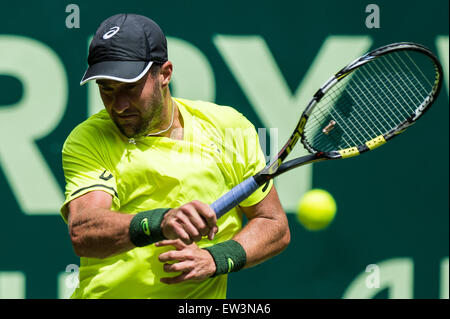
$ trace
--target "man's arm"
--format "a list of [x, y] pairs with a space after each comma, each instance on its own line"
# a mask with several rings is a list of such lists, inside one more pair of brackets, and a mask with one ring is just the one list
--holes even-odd
[[127, 251], [136, 247], [130, 242], [129, 227], [133, 215], [118, 213], [110, 210], [112, 202], [112, 196], [105, 192], [101, 191], [92, 191], [72, 200], [69, 204], [68, 222], [69, 232], [74, 250], [77, 255], [83, 257], [104, 258]]
[[[237, 234], [232, 238], [242, 246], [246, 254], [246, 263], [244, 268], [252, 267], [276, 255], [286, 248], [290, 241], [290, 233], [287, 219], [274, 186], [267, 196], [260, 202], [252, 207], [241, 207], [249, 220], [245, 227]], [[173, 284], [188, 280], [202, 280], [213, 275], [216, 271], [216, 267], [215, 262], [211, 254], [204, 249], [200, 249], [196, 244], [186, 245], [178, 240], [166, 240], [155, 244], [158, 246], [173, 246], [177, 250], [172, 250], [159, 255], [159, 260], [164, 263], [164, 270], [169, 273], [178, 272], [182, 272], [179, 276], [162, 278], [161, 281], [167, 284]]]
[[248, 268], [256, 265], [278, 254], [287, 247], [290, 241], [290, 234], [289, 227], [286, 215], [282, 207], [276, 191], [275, 186], [273, 186], [268, 195], [260, 202], [252, 207], [240, 207], [246, 215], [249, 221], [241, 231], [233, 237], [233, 240], [239, 242], [246, 252], [247, 260], [244, 268]]
[[[83, 257], [104, 258], [125, 252], [136, 247], [130, 240], [129, 230], [131, 221], [135, 215], [111, 211], [112, 196], [102, 191], [92, 191], [72, 200], [69, 204], [68, 220], [69, 232], [74, 250], [77, 255]], [[187, 243], [201, 240], [201, 235], [209, 235], [211, 239], [217, 231], [215, 214], [209, 206], [196, 200], [176, 208], [169, 210], [164, 216], [161, 226], [164, 236], [173, 239], [180, 238]]]

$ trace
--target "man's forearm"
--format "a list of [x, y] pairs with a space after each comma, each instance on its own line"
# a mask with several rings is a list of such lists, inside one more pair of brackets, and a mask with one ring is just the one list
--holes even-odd
[[287, 221], [260, 217], [250, 220], [246, 225], [233, 239], [241, 244], [245, 251], [247, 256], [246, 264], [244, 268], [252, 267], [267, 260], [283, 251], [289, 243], [290, 239], [290, 235]]
[[245, 227], [240, 232], [235, 235], [233, 239], [239, 243], [244, 249], [246, 253], [246, 263], [244, 268], [248, 268], [256, 265], [278, 254], [287, 247], [290, 241], [290, 232], [287, 218], [279, 200], [275, 187], [273, 186], [265, 198], [256, 205], [248, 207], [241, 207], [249, 220]]
[[101, 208], [90, 208], [86, 209], [73, 220], [69, 218], [69, 231], [75, 253], [81, 257], [106, 258], [121, 253], [125, 252], [135, 247], [130, 240], [129, 231], [129, 224], [134, 215], [124, 214]]

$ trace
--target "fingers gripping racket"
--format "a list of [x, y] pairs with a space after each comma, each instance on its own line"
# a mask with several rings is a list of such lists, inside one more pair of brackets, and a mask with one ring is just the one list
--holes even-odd
[[[296, 167], [315, 162], [352, 157], [377, 148], [402, 132], [420, 118], [430, 107], [440, 92], [443, 76], [442, 67], [437, 58], [426, 47], [413, 43], [396, 43], [379, 48], [364, 55], [342, 69], [330, 78], [314, 95], [304, 111], [293, 133], [275, 158], [271, 160], [263, 170], [234, 187], [211, 205], [218, 219], [271, 179]], [[284, 161], [296, 144], [299, 140], [310, 154], [285, 162]]]

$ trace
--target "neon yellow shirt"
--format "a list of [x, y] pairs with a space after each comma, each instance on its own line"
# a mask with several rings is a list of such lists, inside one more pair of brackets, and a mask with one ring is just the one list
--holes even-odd
[[[113, 197], [111, 210], [131, 214], [162, 207], [178, 207], [195, 199], [210, 204], [237, 184], [261, 170], [266, 164], [254, 126], [241, 114], [232, 108], [205, 102], [173, 98], [184, 121], [183, 141], [164, 137], [144, 137], [136, 139], [134, 144], [121, 134], [105, 110], [98, 113], [77, 126], [68, 137], [63, 148], [63, 167], [66, 180], [66, 199], [61, 209], [62, 216], [67, 223], [67, 204], [73, 199], [93, 190], [103, 190]], [[159, 254], [174, 248], [149, 245], [103, 259], [81, 257], [79, 275], [80, 283], [71, 298], [226, 298], [227, 275], [222, 275], [199, 282], [189, 281], [173, 285], [167, 285], [160, 282], [160, 278], [179, 275], [163, 272], [163, 264], [158, 259]], [[236, 207], [218, 221], [219, 231], [212, 242], [206, 238], [198, 242], [199, 247], [206, 247], [232, 238], [242, 228], [242, 211]], [[268, 187], [264, 193], [261, 188], [244, 201], [240, 206], [251, 206], [261, 201], [272, 187]]]

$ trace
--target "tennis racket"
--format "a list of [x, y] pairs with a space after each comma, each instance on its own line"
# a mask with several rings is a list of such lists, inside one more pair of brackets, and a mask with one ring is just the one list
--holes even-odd
[[[218, 219], [271, 179], [290, 170], [306, 164], [327, 160], [334, 160], [352, 157], [377, 148], [401, 133], [418, 120], [430, 107], [440, 92], [443, 76], [442, 66], [433, 53], [422, 45], [404, 42], [387, 45], [372, 51], [355, 60], [331, 77], [313, 96], [303, 113], [293, 133], [275, 158], [271, 160], [263, 170], [234, 187], [211, 205]], [[299, 140], [310, 154], [285, 162], [284, 161]]]

